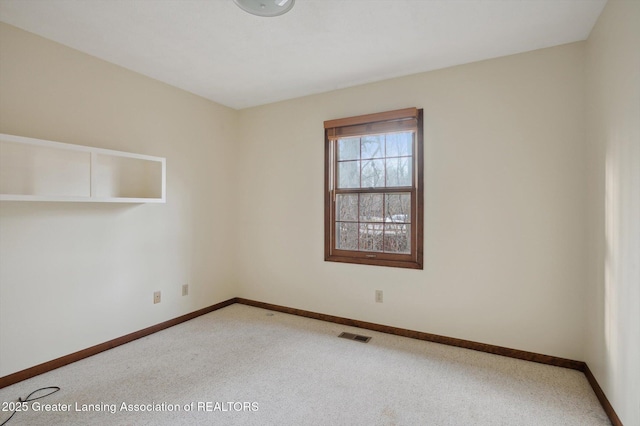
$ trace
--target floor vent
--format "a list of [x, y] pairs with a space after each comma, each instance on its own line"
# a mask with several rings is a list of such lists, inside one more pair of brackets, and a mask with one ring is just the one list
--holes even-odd
[[357, 335], [352, 333], [342, 332], [338, 337], [344, 338], [346, 339], [353, 340], [361, 342], [366, 343], [372, 338], [370, 337], [361, 335]]

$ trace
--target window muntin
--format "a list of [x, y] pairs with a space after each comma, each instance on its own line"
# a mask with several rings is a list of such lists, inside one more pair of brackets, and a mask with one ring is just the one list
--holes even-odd
[[326, 260], [415, 268], [422, 268], [422, 151], [422, 111], [413, 108], [404, 110], [325, 122], [326, 136], [326, 157], [325, 256]]

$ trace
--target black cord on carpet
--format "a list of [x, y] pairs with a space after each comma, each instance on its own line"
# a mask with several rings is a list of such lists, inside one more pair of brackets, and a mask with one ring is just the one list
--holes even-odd
[[[54, 386], [44, 387], [36, 390], [32, 392], [24, 399], [20, 397], [18, 399], [18, 404], [31, 402], [51, 395], [56, 392], [60, 390], [60, 387]], [[0, 426], [6, 425], [14, 416], [18, 411], [23, 411], [16, 407], [16, 408], [13, 412], [10, 417], [0, 424]], [[47, 391], [45, 390], [50, 390], [50, 392], [40, 396], [32, 398], [32, 396], [38, 392], [43, 391]]]

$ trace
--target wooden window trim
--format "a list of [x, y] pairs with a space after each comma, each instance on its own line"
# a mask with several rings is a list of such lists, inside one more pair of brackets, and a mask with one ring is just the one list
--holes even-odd
[[[418, 269], [423, 269], [423, 218], [424, 214], [423, 187], [424, 172], [423, 167], [423, 110], [415, 108], [406, 109], [326, 121], [324, 125], [325, 129], [325, 257], [326, 261]], [[405, 254], [342, 250], [335, 248], [335, 193], [392, 193], [394, 192], [411, 192], [411, 254]], [[363, 135], [408, 130], [415, 130], [415, 144], [413, 154], [413, 166], [412, 187], [336, 189], [335, 185], [336, 179], [336, 162], [334, 148], [336, 139], [357, 135]]]
[[325, 121], [324, 124], [325, 129], [342, 127], [379, 122], [399, 120], [409, 118], [417, 118], [418, 114], [418, 108], [406, 108], [387, 112], [370, 114], [346, 118]]

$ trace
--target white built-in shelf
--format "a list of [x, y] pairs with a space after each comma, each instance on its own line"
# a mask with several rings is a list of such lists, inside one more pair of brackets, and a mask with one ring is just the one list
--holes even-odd
[[0, 134], [0, 201], [58, 201], [134, 203], [166, 203], [166, 158], [43, 140], [4, 134]]

